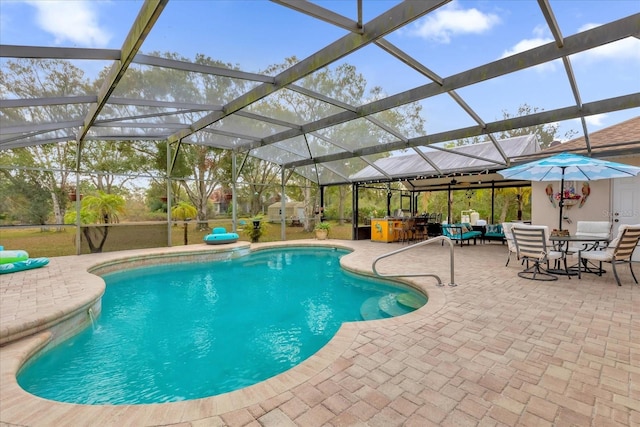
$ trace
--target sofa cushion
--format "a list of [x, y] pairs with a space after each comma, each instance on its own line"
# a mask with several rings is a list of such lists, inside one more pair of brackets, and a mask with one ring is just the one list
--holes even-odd
[[489, 224], [487, 225], [486, 226], [486, 230], [485, 234], [493, 234], [491, 235], [503, 234], [502, 225], [500, 224]]

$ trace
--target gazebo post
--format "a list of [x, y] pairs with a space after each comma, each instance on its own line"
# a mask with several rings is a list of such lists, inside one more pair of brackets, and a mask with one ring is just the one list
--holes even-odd
[[280, 207], [281, 215], [280, 219], [281, 223], [281, 240], [284, 241], [286, 240], [286, 198], [285, 175], [285, 170], [284, 166], [281, 170], [281, 209]]
[[232, 211], [232, 232], [237, 233], [237, 190], [236, 186], [237, 178], [237, 163], [236, 154], [234, 150], [232, 150]]
[[352, 240], [359, 240], [358, 236], [359, 218], [359, 193], [358, 189], [359, 187], [357, 183], [353, 183], [352, 186]]
[[172, 159], [171, 152], [171, 146], [169, 141], [167, 138], [166, 143], [167, 143], [166, 152], [167, 161], [166, 168], [166, 184], [167, 206], [167, 246], [170, 247], [172, 246], [172, 240], [171, 217], [171, 201], [172, 197], [171, 190], [171, 181], [170, 177], [171, 171], [171, 163]]

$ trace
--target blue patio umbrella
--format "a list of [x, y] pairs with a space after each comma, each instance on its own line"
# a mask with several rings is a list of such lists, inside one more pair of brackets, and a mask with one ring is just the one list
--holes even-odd
[[560, 181], [560, 197], [559, 204], [560, 210], [559, 229], [562, 229], [562, 224], [564, 201], [564, 180], [589, 181], [617, 178], [632, 177], [640, 174], [640, 167], [633, 166], [569, 153], [561, 153], [552, 156], [502, 170], [497, 172], [507, 179], [538, 181]]

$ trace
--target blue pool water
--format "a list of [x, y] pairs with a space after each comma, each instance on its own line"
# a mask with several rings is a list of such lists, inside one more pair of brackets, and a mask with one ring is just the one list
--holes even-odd
[[407, 306], [426, 303], [426, 297], [408, 288], [360, 277], [340, 270], [339, 258], [347, 252], [331, 249], [294, 248], [262, 251], [234, 260], [192, 264], [176, 264], [123, 271], [104, 276], [107, 286], [102, 302], [102, 312], [94, 325], [38, 357], [19, 373], [18, 382], [26, 391], [51, 400], [88, 404], [136, 404], [185, 400], [215, 395], [252, 385], [297, 365], [316, 352], [332, 338], [343, 322], [387, 317], [413, 311]]

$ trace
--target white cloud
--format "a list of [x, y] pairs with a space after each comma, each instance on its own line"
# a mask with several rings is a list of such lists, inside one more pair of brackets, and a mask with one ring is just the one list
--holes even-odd
[[514, 46], [510, 49], [504, 52], [501, 58], [503, 58], [522, 52], [526, 51], [545, 44], [549, 43], [554, 40], [550, 38], [532, 38], [530, 39], [525, 39], [520, 41]]
[[578, 32], [582, 32], [598, 27], [602, 25], [603, 24], [593, 23], [589, 23], [582, 25], [579, 29], [578, 27]]
[[489, 13], [484, 13], [475, 8], [469, 9], [462, 9], [458, 3], [454, 1], [448, 5], [427, 16], [427, 17], [417, 22], [411, 32], [414, 35], [443, 43], [449, 43], [453, 36], [464, 34], [477, 34], [484, 33], [500, 23], [500, 19], [497, 15]]
[[[609, 114], [595, 114], [597, 115], [585, 116], [585, 121], [590, 132], [592, 132], [607, 125], [607, 121], [609, 120]], [[581, 119], [577, 118], [566, 121], [569, 123], [569, 127], [575, 131], [579, 129], [579, 134], [582, 135], [582, 124]], [[565, 142], [576, 138], [576, 135], [572, 135], [571, 137], [562, 139], [563, 138], [559, 138], [560, 142]]]
[[536, 36], [538, 38], [542, 38], [548, 35], [548, 28], [544, 25], [539, 25], [535, 27], [534, 27], [533, 31], [532, 31], [535, 37]]
[[[640, 62], [640, 40], [635, 37], [629, 37], [624, 39], [595, 48], [575, 55], [575, 58], [580, 61], [587, 62], [609, 61], [613, 60], [618, 61], [630, 60]], [[578, 31], [580, 32], [585, 31], [600, 25], [601, 24], [584, 24]]]
[[[533, 29], [534, 38], [526, 39], [520, 41], [511, 48], [502, 53], [501, 59], [519, 53], [523, 52], [554, 41], [552, 38], [544, 36], [544, 31], [542, 27], [537, 27]], [[535, 67], [536, 71], [543, 72], [550, 72], [555, 71], [556, 67], [555, 65], [557, 61], [544, 63]]]
[[605, 119], [607, 118], [607, 114], [598, 114], [594, 115], [585, 117], [585, 120], [588, 126], [601, 127], [605, 125]]
[[[573, 60], [580, 61], [582, 64], [600, 61], [619, 61], [630, 60], [640, 62], [640, 40], [634, 37], [628, 38], [604, 45], [572, 56]], [[554, 39], [548, 36], [548, 29], [544, 26], [536, 26], [532, 32], [534, 37], [522, 40], [502, 54], [501, 59], [554, 41]], [[555, 71], [560, 60], [556, 60], [551, 62], [538, 65], [534, 69], [539, 72], [550, 72]], [[578, 30], [581, 32], [593, 28], [600, 24], [586, 24]]]
[[76, 45], [88, 47], [105, 47], [111, 38], [109, 32], [99, 26], [96, 8], [97, 2], [86, 0], [69, 1], [63, 0], [32, 1], [26, 2], [37, 9], [36, 21], [38, 25], [44, 30], [55, 36], [55, 43], [60, 44], [69, 41]]

